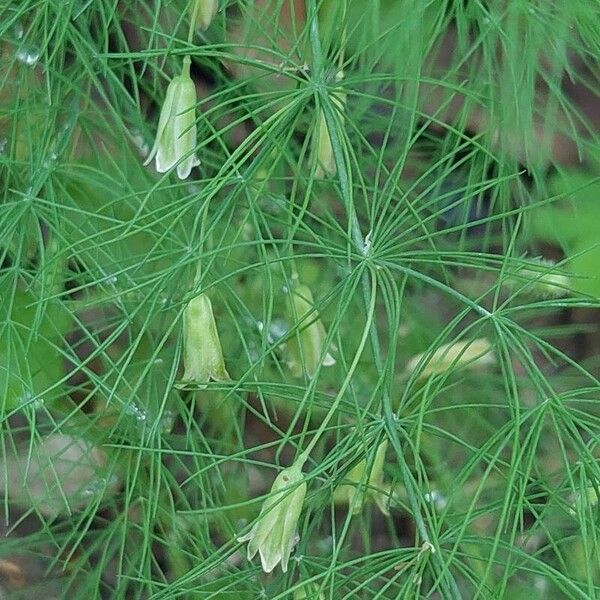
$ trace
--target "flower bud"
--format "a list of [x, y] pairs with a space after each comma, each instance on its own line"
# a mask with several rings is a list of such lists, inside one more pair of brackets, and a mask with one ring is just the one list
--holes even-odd
[[570, 507], [569, 511], [572, 516], [576, 516], [581, 514], [585, 514], [586, 511], [595, 509], [597, 507], [599, 499], [598, 492], [598, 488], [591, 485], [588, 485], [583, 491], [576, 494]]
[[326, 332], [318, 313], [314, 308], [314, 301], [310, 289], [304, 285], [298, 285], [291, 291], [290, 320], [298, 323], [299, 330], [295, 332], [289, 342], [290, 358], [288, 362], [289, 367], [295, 377], [301, 377], [305, 371], [308, 376], [313, 376], [322, 361], [322, 366], [332, 366], [336, 361], [325, 349]]
[[334, 492], [334, 501], [338, 503], [347, 502], [353, 514], [357, 514], [361, 511], [366, 499], [371, 497], [385, 516], [389, 514], [387, 502], [389, 496], [383, 482], [383, 469], [388, 443], [386, 439], [378, 446], [374, 460], [367, 478], [365, 476], [367, 468], [367, 461], [363, 460], [350, 470], [345, 479], [352, 483], [339, 485]]
[[417, 378], [422, 379], [434, 374], [443, 373], [451, 369], [466, 366], [473, 368], [482, 368], [495, 364], [495, 359], [490, 342], [483, 337], [472, 341], [462, 341], [451, 344], [445, 344], [441, 346], [430, 355], [426, 352], [413, 356], [408, 362], [405, 370], [405, 374], [410, 374], [416, 370], [424, 359], [428, 356], [428, 361], [421, 369]]
[[218, 10], [218, 0], [194, 0], [190, 6], [191, 17], [195, 22], [195, 26], [204, 30], [208, 29]]
[[222, 381], [231, 379], [225, 367], [222, 349], [210, 300], [206, 294], [201, 294], [190, 301], [183, 314], [183, 348], [184, 374], [181, 382], [177, 384], [177, 388], [185, 388], [188, 383], [205, 388], [208, 380]]
[[282, 569], [286, 573], [290, 555], [298, 540], [296, 528], [303, 505], [307, 487], [302, 471], [302, 463], [297, 462], [279, 473], [272, 486], [270, 495], [264, 502], [257, 521], [248, 534], [239, 538], [239, 542], [248, 542], [247, 554], [249, 561], [259, 552], [263, 571], [269, 574], [280, 561]]
[[[317, 163], [316, 178], [322, 178], [325, 174], [336, 175], [336, 167], [330, 133], [322, 109], [319, 109], [319, 114], [317, 144]], [[343, 119], [346, 102], [346, 94], [342, 91], [336, 90], [332, 96], [332, 102], [334, 107]], [[336, 82], [342, 81], [344, 73], [340, 70], [336, 75]]]
[[528, 260], [530, 267], [523, 265], [510, 277], [506, 279], [505, 284], [512, 289], [519, 291], [534, 297], [545, 298], [556, 297], [554, 298], [562, 297], [568, 294], [570, 281], [569, 277], [556, 270], [554, 263], [548, 259]]
[[160, 173], [167, 172], [177, 164], [177, 174], [180, 179], [186, 179], [190, 174], [192, 168], [200, 164], [194, 153], [197, 140], [197, 131], [195, 117], [196, 93], [195, 85], [190, 76], [190, 56], [185, 56], [181, 75], [174, 77], [168, 87], [165, 100], [161, 110], [155, 143], [144, 165], [148, 164], [155, 158], [156, 170]]

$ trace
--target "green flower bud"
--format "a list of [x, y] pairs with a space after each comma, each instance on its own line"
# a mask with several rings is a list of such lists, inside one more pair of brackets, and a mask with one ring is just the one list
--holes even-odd
[[210, 25], [218, 10], [218, 0], [195, 0], [190, 4], [191, 17], [195, 22], [196, 27], [206, 30]]
[[389, 497], [389, 489], [383, 484], [383, 469], [388, 443], [386, 439], [378, 447], [370, 472], [366, 478], [367, 461], [363, 460], [350, 470], [345, 479], [352, 483], [339, 485], [334, 492], [334, 503], [347, 503], [352, 510], [353, 514], [357, 514], [361, 511], [366, 499], [373, 499], [383, 514], [388, 516], [389, 512], [387, 505]]
[[570, 281], [569, 277], [556, 270], [556, 266], [552, 261], [541, 259], [528, 261], [530, 266], [520, 265], [519, 269], [516, 273], [505, 280], [505, 285], [512, 289], [526, 294], [533, 297], [545, 298], [566, 296], [569, 292]]
[[195, 85], [190, 76], [190, 56], [185, 56], [181, 75], [174, 77], [168, 87], [165, 100], [161, 110], [155, 143], [144, 165], [148, 165], [155, 157], [156, 170], [160, 173], [167, 172], [177, 164], [177, 174], [180, 179], [186, 179], [190, 174], [192, 168], [200, 164], [194, 153], [197, 139], [197, 131], [195, 119], [196, 91]]
[[[327, 174], [334, 176], [336, 173], [336, 167], [330, 133], [322, 109], [319, 109], [319, 116], [317, 142], [317, 164], [316, 177], [320, 178]], [[334, 107], [342, 118], [345, 112], [346, 100], [346, 94], [342, 91], [336, 90], [332, 97], [332, 102]], [[343, 71], [339, 71], [336, 75], [336, 82], [342, 81], [344, 75]]]
[[418, 375], [418, 380], [434, 374], [443, 373], [451, 369], [468, 366], [470, 368], [484, 368], [495, 364], [495, 359], [490, 342], [485, 337], [470, 341], [462, 341], [451, 344], [445, 344], [441, 346], [430, 355], [426, 352], [413, 356], [408, 362], [404, 373], [408, 375], [415, 371], [423, 360], [428, 356], [427, 363], [421, 369]]
[[569, 510], [571, 515], [576, 516], [579, 514], [585, 514], [586, 510], [591, 509], [595, 509], [598, 504], [599, 499], [598, 494], [598, 489], [592, 485], [586, 487], [583, 491], [576, 494]]
[[183, 379], [176, 387], [185, 388], [189, 382], [196, 387], [206, 387], [206, 383], [210, 380], [220, 381], [229, 380], [230, 377], [225, 367], [222, 349], [210, 300], [207, 295], [201, 294], [190, 301], [183, 314], [183, 349], [184, 371]]
[[329, 353], [325, 352], [325, 344], [326, 336], [325, 329], [318, 313], [314, 308], [314, 300], [310, 289], [304, 285], [298, 285], [291, 291], [290, 320], [298, 323], [299, 331], [289, 340], [289, 348], [290, 358], [288, 362], [289, 367], [295, 377], [301, 377], [305, 370], [308, 376], [312, 376], [322, 362], [322, 366], [332, 366], [336, 361]]
[[297, 524], [302, 509], [307, 487], [302, 471], [302, 463], [298, 462], [280, 472], [273, 483], [269, 497], [264, 502], [259, 517], [249, 533], [239, 538], [239, 542], [248, 542], [247, 554], [249, 561], [259, 552], [263, 571], [269, 574], [280, 561], [282, 570], [286, 573], [290, 555], [298, 540], [297, 531]]

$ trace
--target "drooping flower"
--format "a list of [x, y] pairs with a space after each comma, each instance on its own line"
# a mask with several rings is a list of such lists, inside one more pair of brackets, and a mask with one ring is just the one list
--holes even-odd
[[[316, 177], [320, 178], [327, 174], [332, 176], [336, 174], [336, 166], [330, 132], [322, 109], [319, 109], [318, 131], [316, 140], [317, 144], [317, 162]], [[346, 104], [346, 94], [340, 90], [335, 90], [331, 97], [333, 105], [341, 119], [343, 117]], [[340, 70], [336, 75], [336, 82], [340, 82], [344, 78], [344, 73]]]
[[570, 278], [566, 275], [558, 270], [552, 261], [543, 259], [533, 259], [524, 264], [519, 265], [519, 269], [504, 282], [509, 288], [522, 292], [531, 296], [544, 298], [555, 297], [563, 297], [569, 293]]
[[195, 20], [195, 25], [203, 30], [208, 29], [218, 10], [218, 0], [195, 0], [190, 4], [191, 18]]
[[439, 374], [458, 367], [481, 368], [487, 367], [495, 364], [495, 358], [490, 342], [485, 338], [480, 338], [470, 341], [463, 341], [442, 345], [430, 355], [426, 352], [411, 357], [406, 365], [405, 374], [411, 374], [417, 369], [422, 361], [428, 357], [427, 362], [419, 371], [418, 380], [434, 374]]
[[273, 483], [270, 495], [264, 502], [257, 520], [249, 533], [239, 538], [239, 542], [248, 542], [247, 553], [249, 561], [259, 552], [263, 570], [269, 574], [280, 561], [282, 570], [286, 573], [290, 555], [298, 540], [297, 531], [297, 524], [303, 505], [307, 487], [302, 471], [303, 460], [280, 472]]
[[304, 285], [298, 285], [291, 291], [290, 314], [290, 321], [298, 323], [299, 330], [289, 341], [289, 357], [288, 366], [295, 377], [301, 377], [305, 371], [308, 376], [313, 376], [321, 363], [325, 366], [332, 366], [337, 361], [325, 350], [326, 332], [318, 313], [314, 307], [314, 300], [310, 289]]
[[196, 98], [196, 87], [190, 76], [190, 56], [185, 56], [183, 63], [182, 73], [172, 79], [168, 87], [164, 103], [161, 110], [155, 143], [144, 165], [148, 165], [155, 157], [156, 170], [161, 173], [167, 172], [177, 164], [177, 174], [180, 179], [186, 179], [190, 174], [193, 167], [201, 163], [194, 154], [197, 140], [197, 130], [195, 116]]
[[363, 460], [350, 470], [345, 479], [352, 483], [345, 483], [337, 487], [334, 492], [334, 502], [339, 503], [347, 503], [353, 514], [359, 514], [366, 500], [372, 498], [385, 516], [389, 514], [387, 503], [389, 496], [389, 491], [383, 483], [383, 469], [388, 443], [385, 439], [378, 447], [368, 477], [365, 477], [367, 469], [367, 461]]
[[225, 367], [221, 344], [213, 312], [211, 301], [206, 294], [200, 294], [189, 302], [183, 313], [183, 350], [184, 374], [181, 382], [177, 384], [177, 388], [185, 388], [188, 384], [192, 384], [196, 387], [206, 387], [206, 383], [210, 380], [220, 381], [229, 380], [230, 377]]

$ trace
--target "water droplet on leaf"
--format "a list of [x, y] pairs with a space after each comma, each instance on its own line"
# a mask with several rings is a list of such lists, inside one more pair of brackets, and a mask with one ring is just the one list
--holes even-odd
[[40, 53], [38, 50], [31, 48], [22, 48], [16, 52], [16, 56], [17, 60], [28, 66], [32, 67], [36, 65], [40, 57]]

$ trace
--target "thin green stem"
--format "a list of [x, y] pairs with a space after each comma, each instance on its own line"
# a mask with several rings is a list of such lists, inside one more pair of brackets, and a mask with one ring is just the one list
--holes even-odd
[[[209, 200], [205, 200], [202, 210], [200, 225], [200, 239], [199, 254], [201, 258], [203, 256], [206, 243], [206, 229], [208, 217]], [[194, 288], [200, 285], [202, 272], [202, 260], [200, 259], [197, 263], [195, 273], [194, 284]]]
[[345, 59], [347, 40], [347, 0], [343, 0], [342, 7], [342, 12], [341, 21], [343, 25], [342, 31], [339, 51], [337, 61], [339, 71], [343, 70]]
[[191, 14], [191, 18], [188, 31], [187, 40], [188, 46], [192, 42], [196, 27], [196, 22], [198, 14], [200, 7], [200, 2], [193, 0], [193, 9]]

